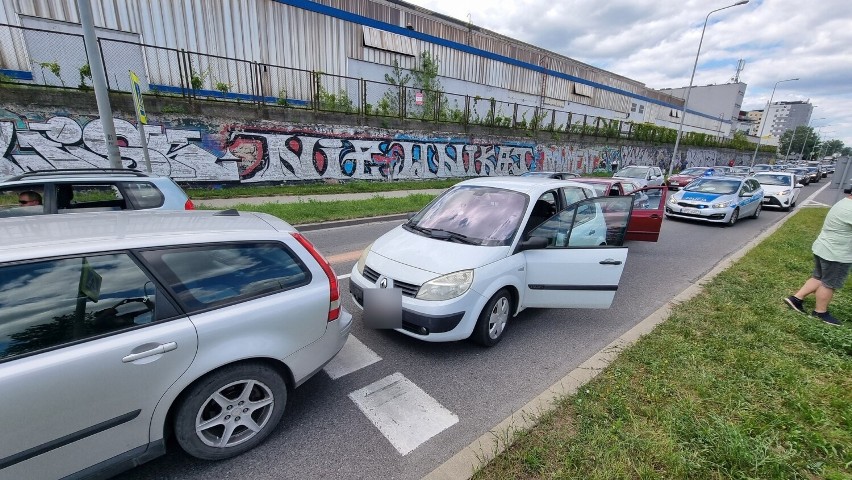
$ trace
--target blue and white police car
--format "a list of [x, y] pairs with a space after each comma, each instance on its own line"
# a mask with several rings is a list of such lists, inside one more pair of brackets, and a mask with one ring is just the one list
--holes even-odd
[[723, 177], [699, 177], [681, 190], [671, 195], [666, 205], [665, 214], [667, 218], [683, 218], [732, 225], [740, 218], [748, 216], [756, 219], [760, 214], [764, 197], [764, 191], [759, 182], [751, 178]]

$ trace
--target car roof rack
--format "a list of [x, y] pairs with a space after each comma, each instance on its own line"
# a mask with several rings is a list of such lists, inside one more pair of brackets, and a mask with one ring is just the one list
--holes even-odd
[[65, 169], [37, 170], [28, 172], [8, 178], [6, 181], [12, 181], [35, 177], [49, 176], [65, 174], [88, 174], [107, 173], [111, 174], [118, 173], [142, 177], [148, 177], [149, 175], [137, 169], [111, 168], [82, 168], [80, 169]]

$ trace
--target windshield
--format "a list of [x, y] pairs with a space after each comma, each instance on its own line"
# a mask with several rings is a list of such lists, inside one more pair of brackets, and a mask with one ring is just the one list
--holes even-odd
[[763, 185], [767, 185], [788, 186], [792, 185], [792, 177], [788, 175], [781, 175], [762, 174], [758, 175], [755, 175], [754, 178]]
[[729, 180], [706, 178], [699, 178], [688, 185], [684, 190], [694, 192], [720, 194], [724, 195], [736, 193], [739, 190], [740, 182], [735, 180]]
[[694, 176], [699, 176], [704, 175], [704, 174], [707, 170], [708, 169], [700, 168], [688, 168], [680, 172], [681, 175]]
[[754, 171], [771, 171], [772, 169], [772, 167], [768, 165], [755, 165], [753, 168]]
[[750, 167], [734, 167], [733, 170], [736, 173], [749, 173], [750, 171]]
[[634, 178], [645, 179], [647, 174], [648, 170], [647, 168], [637, 167], [627, 167], [616, 172], [615, 177], [630, 178]]
[[593, 188], [598, 196], [607, 196], [609, 188], [608, 184], [599, 183], [585, 182], [588, 185]]
[[414, 216], [404, 227], [409, 230], [436, 239], [487, 246], [499, 246], [510, 245], [528, 206], [528, 196], [519, 192], [491, 187], [475, 186], [463, 186], [450, 189]]

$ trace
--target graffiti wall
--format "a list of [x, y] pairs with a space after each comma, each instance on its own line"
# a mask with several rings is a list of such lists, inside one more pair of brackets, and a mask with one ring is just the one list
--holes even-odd
[[[469, 137], [442, 137], [426, 133], [421, 134], [344, 126], [315, 126], [261, 123], [252, 125], [192, 123], [192, 118], [172, 124], [146, 125], [144, 131], [153, 172], [183, 182], [281, 182], [326, 179], [415, 179], [507, 175], [517, 175], [529, 171], [566, 171], [582, 173], [631, 165], [658, 165], [667, 169], [672, 149], [665, 147], [619, 146], [573, 143], [543, 145], [531, 141], [495, 140]], [[0, 177], [38, 170], [96, 168], [109, 168], [100, 118], [59, 114], [43, 117], [30, 113], [22, 114], [0, 109]], [[145, 170], [140, 134], [135, 124], [121, 118], [114, 118], [123, 166]], [[679, 167], [747, 162], [751, 158], [744, 154], [739, 158], [729, 158], [714, 150], [689, 149], [681, 154]]]

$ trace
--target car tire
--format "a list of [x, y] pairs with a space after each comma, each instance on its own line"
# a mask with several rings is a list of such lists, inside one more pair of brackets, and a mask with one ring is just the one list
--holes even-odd
[[762, 209], [762, 203], [759, 203], [755, 211], [751, 216], [750, 218], [754, 219], [758, 219]]
[[503, 288], [493, 295], [481, 312], [473, 333], [472, 340], [483, 346], [490, 347], [496, 345], [503, 337], [507, 328], [513, 309], [513, 303], [512, 296], [508, 289]]
[[[222, 460], [242, 454], [260, 444], [275, 428], [283, 416], [287, 400], [287, 385], [279, 373], [267, 366], [257, 363], [234, 365], [217, 370], [200, 379], [185, 393], [175, 415], [174, 426], [176, 439], [183, 450], [191, 456], [206, 460]], [[205, 424], [209, 425], [199, 430]]]
[[727, 223], [726, 226], [730, 227], [735, 225], [739, 217], [739, 208], [736, 208], [732, 214], [731, 217]]

